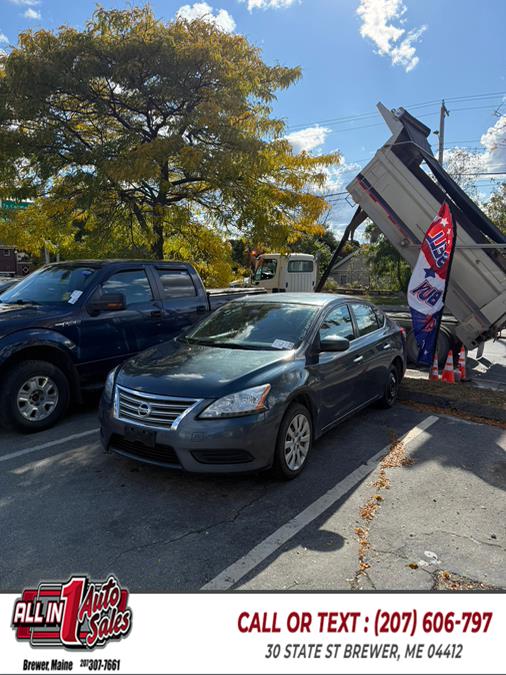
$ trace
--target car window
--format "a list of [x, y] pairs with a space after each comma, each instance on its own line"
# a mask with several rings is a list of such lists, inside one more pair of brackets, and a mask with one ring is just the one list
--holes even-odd
[[385, 322], [385, 316], [383, 312], [379, 308], [375, 307], [373, 308], [374, 310], [380, 327], [384, 327], [383, 326]]
[[144, 270], [129, 270], [115, 273], [108, 278], [101, 286], [101, 294], [117, 293], [121, 293], [125, 296], [126, 306], [152, 301], [153, 297], [150, 285], [148, 279]]
[[220, 308], [187, 334], [186, 339], [192, 342], [224, 347], [231, 347], [247, 349], [281, 349], [290, 350], [297, 347], [302, 341], [318, 310], [318, 305], [290, 303], [283, 304], [275, 302], [247, 302], [233, 301]]
[[320, 329], [320, 339], [334, 335], [342, 337], [350, 340], [354, 339], [354, 334], [352, 322], [349, 310], [347, 306], [343, 305], [331, 311], [325, 318]]
[[196, 296], [196, 291], [190, 275], [185, 270], [168, 270], [158, 269], [157, 272], [159, 276], [162, 287], [162, 297], [167, 298], [172, 298]]
[[360, 336], [362, 336], [372, 332], [379, 328], [379, 324], [374, 310], [371, 306], [357, 303], [351, 305], [353, 313], [354, 314], [358, 330]]

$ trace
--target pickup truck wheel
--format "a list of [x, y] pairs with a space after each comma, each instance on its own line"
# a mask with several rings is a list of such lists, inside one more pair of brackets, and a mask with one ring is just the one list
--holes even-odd
[[3, 384], [0, 396], [0, 415], [3, 426], [16, 428], [27, 433], [44, 430], [54, 425], [65, 413], [69, 404], [70, 390], [68, 379], [60, 369], [51, 363], [43, 361], [27, 361], [16, 365], [9, 371]]
[[274, 456], [273, 471], [280, 478], [287, 480], [293, 479], [301, 473], [304, 468], [311, 449], [313, 433], [311, 416], [306, 407], [301, 404], [294, 404], [289, 407], [281, 424], [279, 432]]

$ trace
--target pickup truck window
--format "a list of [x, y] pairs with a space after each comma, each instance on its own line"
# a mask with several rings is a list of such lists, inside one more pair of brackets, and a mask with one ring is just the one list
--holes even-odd
[[162, 287], [162, 297], [165, 298], [191, 297], [195, 297], [197, 293], [189, 273], [183, 270], [168, 270], [158, 269], [157, 272], [158, 272]]
[[372, 332], [379, 328], [378, 320], [372, 307], [364, 304], [352, 304], [351, 306], [357, 325], [360, 337]]
[[126, 306], [136, 304], [150, 302], [153, 298], [151, 287], [146, 274], [144, 270], [128, 270], [115, 273], [108, 278], [101, 286], [101, 294], [116, 293], [121, 293], [125, 296]]
[[40, 269], [24, 279], [2, 294], [2, 303], [11, 304], [61, 304], [76, 301], [89, 284], [96, 271], [94, 267], [67, 265], [59, 265]]

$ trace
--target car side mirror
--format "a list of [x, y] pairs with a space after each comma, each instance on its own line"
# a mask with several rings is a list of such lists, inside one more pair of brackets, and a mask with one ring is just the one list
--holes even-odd
[[349, 340], [343, 337], [335, 335], [331, 335], [320, 339], [320, 352], [343, 352], [349, 349], [350, 344]]
[[95, 315], [101, 312], [110, 311], [123, 311], [126, 307], [126, 303], [124, 293], [109, 293], [93, 299], [87, 304], [87, 309], [90, 314]]

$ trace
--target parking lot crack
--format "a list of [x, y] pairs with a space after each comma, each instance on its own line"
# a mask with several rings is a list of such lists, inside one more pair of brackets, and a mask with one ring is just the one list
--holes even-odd
[[200, 528], [190, 530], [176, 537], [152, 541], [127, 548], [118, 552], [109, 563], [109, 565], [115, 564], [121, 557], [130, 553], [142, 551], [152, 547], [161, 546], [167, 546], [178, 542], [190, 536], [206, 533], [215, 528], [228, 524], [233, 523], [239, 519], [242, 513], [263, 498], [265, 490], [262, 493], [239, 508], [233, 516]]
[[498, 543], [489, 542], [480, 540], [472, 536], [445, 530], [436, 530], [432, 532], [427, 532], [419, 533], [423, 536], [432, 536], [437, 533], [458, 538], [467, 539], [472, 542], [479, 545], [488, 546], [499, 549], [503, 551], [506, 551], [505, 547]]

